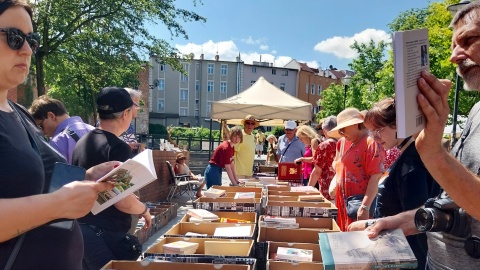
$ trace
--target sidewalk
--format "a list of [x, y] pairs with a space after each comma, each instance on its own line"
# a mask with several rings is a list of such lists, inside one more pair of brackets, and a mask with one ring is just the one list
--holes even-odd
[[[147, 240], [143, 245], [143, 251], [145, 251], [151, 246], [157, 243], [157, 241], [162, 236], [176, 224], [180, 221], [183, 216], [187, 213], [188, 209], [193, 208], [193, 204], [187, 194], [182, 194], [184, 195], [173, 198], [172, 201], [178, 204], [177, 217], [170, 221], [158, 231]], [[228, 186], [230, 182], [226, 172], [222, 172], [222, 185]]]

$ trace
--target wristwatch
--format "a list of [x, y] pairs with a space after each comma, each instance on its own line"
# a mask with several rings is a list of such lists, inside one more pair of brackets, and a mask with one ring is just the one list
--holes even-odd
[[361, 204], [360, 208], [361, 206], [361, 208], [366, 210], [369, 211], [370, 209], [371, 208], [365, 205]]

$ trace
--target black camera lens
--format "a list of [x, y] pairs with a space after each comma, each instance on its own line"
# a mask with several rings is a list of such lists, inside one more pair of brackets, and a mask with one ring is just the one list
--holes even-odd
[[447, 232], [451, 229], [453, 221], [453, 217], [451, 213], [447, 212], [434, 208], [424, 208], [422, 209], [418, 209], [415, 214], [414, 221], [417, 228], [420, 232], [427, 232], [425, 231], [436, 232], [443, 231]]

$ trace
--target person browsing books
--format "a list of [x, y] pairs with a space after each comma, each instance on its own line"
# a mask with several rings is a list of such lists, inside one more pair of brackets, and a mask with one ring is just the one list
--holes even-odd
[[[478, 251], [478, 238], [480, 234], [480, 209], [478, 205], [478, 195], [480, 191], [480, 180], [478, 176], [480, 169], [480, 103], [476, 103], [471, 110], [460, 137], [449, 154], [442, 144], [443, 133], [450, 111], [448, 103], [448, 96], [452, 86], [450, 80], [438, 79], [428, 72], [423, 71], [420, 78], [417, 82], [420, 92], [417, 98], [418, 104], [425, 115], [426, 121], [425, 128], [416, 136], [415, 145], [422, 161], [432, 176], [445, 191], [438, 197], [454, 206], [450, 209], [456, 225], [454, 229], [448, 230], [436, 226], [437, 231], [426, 232], [428, 241], [427, 269], [431, 270], [444, 269], [480, 269], [480, 263]], [[457, 73], [464, 79], [464, 89], [480, 91], [480, 2], [472, 2], [457, 12], [450, 25], [453, 29], [451, 62], [457, 64]], [[415, 215], [418, 210], [410, 210], [396, 215], [379, 219], [372, 225], [367, 228], [370, 237], [376, 237], [381, 230], [392, 228], [401, 228], [406, 236], [420, 233], [415, 224]], [[430, 206], [423, 206], [419, 213], [429, 209], [434, 209], [440, 214], [446, 211]], [[440, 201], [436, 200], [437, 206]]]
[[305, 146], [295, 134], [296, 134], [297, 125], [295, 121], [290, 120], [285, 122], [284, 130], [285, 134], [280, 136], [278, 139], [277, 150], [276, 149], [277, 162], [289, 162], [291, 163], [295, 161], [295, 159], [300, 158], [304, 155], [305, 150]]
[[[337, 126], [328, 132], [328, 136], [336, 138], [342, 137], [337, 143], [337, 150], [339, 158], [335, 163], [337, 184], [335, 201], [338, 209], [338, 216], [337, 221], [339, 226], [342, 231], [347, 231], [348, 225], [357, 220], [365, 220], [370, 217], [369, 212], [373, 202], [377, 193], [378, 185], [378, 181], [383, 171], [383, 150], [380, 145], [368, 136], [368, 132], [363, 125], [364, 117], [357, 108], [348, 108], [337, 114]], [[354, 196], [362, 202], [357, 211], [354, 207], [350, 216], [348, 215], [347, 206], [348, 206], [347, 199]]]
[[43, 95], [34, 100], [29, 110], [38, 126], [46, 136], [50, 137], [49, 144], [58, 151], [66, 158], [68, 163], [71, 164], [72, 160], [73, 151], [78, 140], [87, 133], [94, 129], [94, 127], [83, 122], [79, 116], [74, 116], [70, 117], [63, 103], [56, 99]]
[[[395, 102], [393, 98], [386, 98], [374, 104], [372, 108], [366, 113], [364, 123], [365, 127], [369, 130], [372, 137], [385, 149], [398, 148], [401, 154], [388, 170], [383, 174], [379, 182], [378, 201], [377, 205], [376, 218], [387, 216], [392, 216], [408, 210], [416, 209], [424, 204], [426, 200], [439, 194], [440, 188], [423, 164], [415, 147], [415, 140], [413, 137], [403, 138], [397, 138]], [[417, 269], [425, 269], [427, 250], [427, 239], [425, 234], [417, 234], [419, 235], [407, 236], [407, 240], [415, 255], [418, 261], [418, 265]], [[357, 221], [349, 225], [348, 230], [365, 230], [367, 222], [363, 221]]]
[[179, 153], [176, 157], [176, 165], [175, 163], [174, 170], [176, 175], [186, 175], [190, 176], [191, 179], [199, 181], [199, 185], [197, 191], [196, 197], [202, 197], [202, 193], [201, 192], [204, 186], [205, 186], [205, 182], [202, 177], [201, 179], [192, 173], [194, 172], [191, 171], [186, 163], [187, 158], [183, 153]]
[[267, 165], [275, 165], [277, 162], [276, 156], [277, 142], [275, 135], [271, 134], [269, 135], [268, 135], [266, 139], [268, 143], [267, 150], [267, 156], [266, 161]]
[[[313, 154], [318, 146], [318, 142], [320, 141], [320, 137], [318, 136], [316, 131], [311, 127], [307, 125], [301, 125], [297, 130], [295, 134], [305, 146], [305, 151], [303, 157], [297, 158], [294, 162], [298, 164], [302, 162], [302, 184], [307, 185], [311, 174], [314, 168], [313, 161]], [[315, 148], [312, 146], [315, 145]]]
[[237, 126], [231, 129], [227, 140], [223, 141], [215, 150], [205, 170], [204, 174], [206, 183], [208, 188], [214, 185], [222, 185], [222, 171], [224, 167], [230, 180], [232, 185], [237, 186], [239, 185], [239, 179], [236, 173], [235, 167], [232, 163], [234, 154], [234, 148], [238, 144], [242, 142], [243, 135], [241, 127]]
[[241, 122], [243, 126], [243, 130], [242, 141], [235, 146], [234, 166], [239, 178], [250, 178], [253, 173], [253, 169], [255, 154], [256, 145], [255, 142], [255, 137], [252, 133], [254, 129], [259, 126], [258, 120], [252, 115], [247, 115]]
[[[106, 161], [115, 160], [124, 162], [132, 156], [131, 147], [118, 137], [127, 130], [132, 118], [132, 114], [135, 106], [129, 94], [125, 89], [116, 87], [106, 87], [101, 90], [96, 99], [99, 121], [99, 126], [78, 141], [73, 154], [73, 164], [83, 167], [89, 167]], [[137, 199], [133, 193], [125, 198], [104, 210], [96, 215], [90, 213], [79, 219], [83, 235], [85, 253], [83, 259], [84, 269], [98, 269], [111, 260], [124, 260], [128, 259], [119, 256], [115, 249], [115, 244], [108, 241], [105, 235], [109, 233], [122, 233], [127, 234], [131, 225], [131, 214], [142, 215], [146, 221], [144, 230], [151, 226], [151, 218], [148, 207]], [[105, 233], [98, 233], [101, 229]]]
[[[52, 193], [48, 193], [54, 162], [66, 162], [65, 158], [52, 149], [43, 138], [42, 133], [37, 127], [34, 120], [25, 108], [6, 99], [8, 92], [24, 82], [30, 70], [31, 58], [37, 50], [40, 43], [40, 36], [33, 32], [32, 20], [33, 14], [32, 8], [23, 0], [2, 0], [0, 4], [0, 152], [1, 175], [0, 182], [0, 269], [67, 269], [78, 270], [82, 269], [81, 259], [83, 254], [82, 237], [78, 223], [74, 220], [72, 230], [60, 229], [47, 224], [59, 219], [75, 219], [83, 216], [91, 210], [99, 192], [112, 189], [113, 185], [106, 183], [97, 183], [93, 181], [75, 181], [64, 186]], [[112, 170], [120, 162], [109, 162], [89, 169], [85, 178], [95, 180]]]

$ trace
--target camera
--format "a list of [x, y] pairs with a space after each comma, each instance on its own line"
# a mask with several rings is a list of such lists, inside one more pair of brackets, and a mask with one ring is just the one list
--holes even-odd
[[424, 232], [428, 231], [433, 232], [444, 232], [457, 237], [467, 237], [470, 233], [469, 219], [470, 219], [469, 215], [461, 208], [457, 206], [455, 202], [448, 197], [444, 198], [428, 199], [424, 208], [418, 209], [415, 214], [414, 221], [417, 228], [420, 232]]

